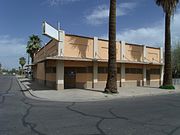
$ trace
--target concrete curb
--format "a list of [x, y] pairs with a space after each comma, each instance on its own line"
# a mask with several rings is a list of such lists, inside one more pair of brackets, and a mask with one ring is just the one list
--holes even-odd
[[[21, 81], [16, 77], [17, 80], [20, 87], [21, 87], [21, 91], [23, 92], [25, 96], [32, 99], [41, 100], [47, 100], [47, 99], [39, 97], [33, 94], [32, 89], [30, 87], [23, 83], [21, 83]], [[27, 92], [28, 92], [28, 93], [27, 94]]]
[[21, 88], [21, 91], [28, 91], [27, 87], [22, 83], [20, 81], [17, 76], [16, 78], [18, 83]]

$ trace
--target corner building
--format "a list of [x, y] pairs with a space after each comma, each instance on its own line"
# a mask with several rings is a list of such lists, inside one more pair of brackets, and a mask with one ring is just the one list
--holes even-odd
[[[94, 88], [101, 89], [105, 88], [107, 77], [108, 48], [108, 40], [101, 39], [81, 36], [66, 34], [64, 32], [61, 36], [61, 41], [59, 42], [53, 39], [43, 47], [36, 53], [34, 57], [33, 70], [33, 75], [35, 80], [50, 87], [60, 90], [74, 88], [82, 88], [89, 89]], [[149, 47], [149, 46], [127, 43], [123, 41], [116, 41], [117, 65], [117, 83], [118, 87], [150, 86], [157, 87], [162, 84], [163, 74], [163, 48]]]

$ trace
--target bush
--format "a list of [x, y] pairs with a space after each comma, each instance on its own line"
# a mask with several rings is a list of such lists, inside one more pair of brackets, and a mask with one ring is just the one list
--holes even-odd
[[158, 88], [163, 89], [174, 89], [176, 88], [172, 85], [167, 85], [165, 86], [161, 86]]

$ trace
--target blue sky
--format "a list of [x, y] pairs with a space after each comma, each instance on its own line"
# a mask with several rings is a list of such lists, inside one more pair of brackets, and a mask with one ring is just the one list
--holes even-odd
[[[48, 22], [54, 26], [56, 26], [59, 20], [61, 24], [61, 28], [67, 33], [88, 36], [93, 37], [95, 36], [103, 38], [107, 38], [108, 28], [108, 22], [109, 0], [1, 0], [0, 9], [0, 61], [5, 68], [19, 67], [18, 59], [22, 56], [27, 57], [26, 51], [25, 50], [28, 38], [30, 35], [35, 34], [39, 35], [42, 39], [44, 43], [48, 42], [49, 38], [44, 37], [42, 34], [42, 22], [46, 20]], [[122, 1], [117, 0], [117, 40], [123, 40], [127, 42], [137, 43], [142, 44], [154, 46], [163, 46], [164, 26], [164, 15], [161, 8], [156, 6], [154, 0], [120, 0]], [[172, 23], [172, 34], [173, 42], [178, 41], [180, 36], [180, 11], [179, 5], [173, 18]]]

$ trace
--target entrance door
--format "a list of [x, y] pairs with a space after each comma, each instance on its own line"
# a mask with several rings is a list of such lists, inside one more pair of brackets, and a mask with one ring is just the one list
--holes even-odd
[[64, 87], [65, 89], [76, 88], [76, 70], [73, 68], [65, 68], [64, 73]]
[[146, 70], [146, 81], [147, 85], [150, 85], [150, 70], [148, 70], [150, 69]]

